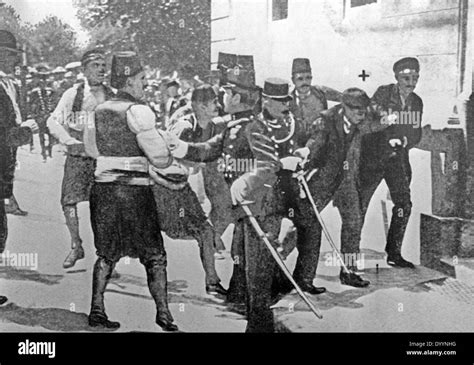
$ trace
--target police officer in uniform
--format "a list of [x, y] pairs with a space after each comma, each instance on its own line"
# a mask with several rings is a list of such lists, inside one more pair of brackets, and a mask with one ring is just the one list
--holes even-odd
[[[241, 204], [250, 204], [250, 209], [275, 246], [283, 217], [293, 220], [298, 232], [298, 259], [293, 275], [296, 281], [304, 291], [313, 294], [322, 294], [326, 289], [312, 286], [318, 261], [320, 240], [320, 230], [316, 223], [316, 216], [307, 203], [301, 197], [300, 186], [294, 174], [302, 158], [299, 154], [308, 154], [296, 143], [299, 134], [298, 125], [289, 111], [288, 103], [291, 99], [288, 83], [280, 79], [269, 79], [265, 81], [263, 92], [263, 112], [248, 127], [248, 141], [257, 163], [256, 170], [241, 176], [231, 186], [232, 197]], [[244, 238], [247, 293], [247, 332], [273, 332], [273, 315], [270, 306], [275, 283], [273, 279], [279, 270], [270, 254], [244, 215], [241, 215], [242, 230]]]
[[[47, 126], [47, 120], [52, 112], [54, 111], [57, 96], [53, 88], [49, 87], [47, 84], [47, 79], [50, 75], [47, 65], [40, 65], [36, 67], [38, 73], [35, 73], [36, 85], [33, 89], [28, 92], [28, 106], [29, 108], [28, 117], [35, 120], [39, 127], [39, 136], [41, 149], [41, 153], [43, 158], [43, 162], [46, 162], [47, 157], [52, 157], [53, 138]], [[48, 138], [48, 145], [46, 146], [45, 136]]]

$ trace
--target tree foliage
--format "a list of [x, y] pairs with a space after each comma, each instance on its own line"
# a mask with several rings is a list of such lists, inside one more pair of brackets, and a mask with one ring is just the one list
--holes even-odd
[[[210, 0], [160, 0], [90, 1], [76, 0], [75, 5], [78, 9], [78, 15], [83, 26], [90, 31], [92, 39], [91, 46], [100, 45], [111, 51], [126, 50], [136, 50], [143, 58], [145, 63], [153, 67], [159, 67], [165, 74], [177, 70], [185, 77], [194, 74], [207, 74], [210, 68]], [[120, 36], [114, 36], [114, 31], [121, 29]]]
[[30, 51], [29, 55], [33, 61], [38, 62], [44, 61], [53, 66], [64, 65], [73, 61], [77, 61], [79, 56], [80, 50], [77, 44], [77, 36], [75, 30], [69, 25], [62, 22], [57, 16], [50, 16], [34, 26], [34, 31], [30, 39]]
[[0, 8], [0, 29], [8, 30], [14, 34], [18, 42], [26, 47], [28, 65], [34, 65], [41, 62], [46, 63], [52, 67], [63, 66], [69, 62], [77, 60], [78, 55], [81, 51], [77, 44], [76, 37], [76, 33], [72, 27], [62, 22], [59, 18], [52, 16], [46, 18], [35, 26], [28, 23], [23, 23], [13, 7], [9, 6], [4, 6]]

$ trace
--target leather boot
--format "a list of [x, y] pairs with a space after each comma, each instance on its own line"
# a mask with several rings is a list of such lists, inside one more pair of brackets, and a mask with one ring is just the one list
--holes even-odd
[[99, 257], [94, 265], [93, 274], [92, 296], [91, 309], [88, 319], [90, 327], [103, 327], [109, 329], [117, 329], [121, 326], [119, 322], [109, 321], [105, 312], [104, 295], [110, 277], [115, 265], [115, 263]]
[[21, 209], [13, 193], [9, 199], [9, 204], [5, 205], [5, 210], [7, 214], [11, 214], [20, 216], [24, 216], [28, 215], [28, 212]]
[[70, 233], [71, 239], [71, 250], [65, 260], [63, 264], [63, 268], [67, 269], [73, 267], [77, 261], [84, 258], [84, 251], [82, 245], [82, 241], [79, 234], [79, 220], [77, 214], [77, 205], [65, 205], [63, 209], [67, 227]]
[[174, 320], [168, 307], [167, 292], [167, 279], [166, 264], [161, 264], [156, 260], [151, 260], [145, 265], [149, 290], [155, 302], [157, 310], [156, 323], [165, 331], [169, 331], [171, 332], [178, 331], [178, 327], [173, 322]]

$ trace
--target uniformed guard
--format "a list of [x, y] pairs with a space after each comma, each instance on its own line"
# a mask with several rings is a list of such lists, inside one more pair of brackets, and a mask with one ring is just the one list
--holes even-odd
[[215, 205], [219, 207], [218, 211], [221, 222], [220, 227], [228, 226], [228, 219], [232, 219], [234, 223], [234, 230], [232, 239], [231, 254], [234, 263], [232, 276], [230, 280], [227, 301], [232, 305], [244, 305], [246, 301], [246, 283], [244, 242], [242, 228], [242, 224], [231, 215], [232, 200], [230, 198], [230, 186], [237, 178], [252, 170], [256, 167], [256, 160], [245, 136], [246, 127], [252, 122], [256, 115], [261, 112], [261, 88], [256, 85], [254, 63], [253, 56], [219, 53], [218, 58], [218, 66], [220, 73], [220, 85], [224, 92], [223, 98], [224, 112], [228, 114], [232, 121], [240, 120], [245, 121], [236, 127], [235, 133], [230, 134], [225, 141], [223, 155], [218, 164], [220, 175], [228, 182], [219, 188], [225, 190], [225, 194], [229, 194], [229, 198], [221, 199], [216, 194]]
[[359, 244], [363, 221], [370, 200], [380, 183], [384, 179], [389, 189], [391, 198], [394, 204], [391, 221], [386, 243], [387, 263], [393, 266], [413, 268], [413, 264], [402, 257], [401, 252], [402, 243], [411, 212], [412, 205], [410, 187], [412, 174], [409, 159], [409, 150], [415, 146], [421, 139], [422, 130], [421, 125], [423, 109], [423, 103], [420, 97], [414, 92], [419, 78], [420, 65], [416, 58], [408, 57], [399, 60], [394, 64], [393, 69], [397, 83], [381, 86], [377, 90], [372, 98], [372, 105], [376, 110], [381, 123], [389, 127], [382, 131], [368, 135], [363, 138], [362, 145], [360, 169], [360, 221], [346, 234], [352, 237], [349, 250], [354, 250]]
[[89, 325], [117, 329], [120, 323], [108, 320], [104, 305], [104, 293], [114, 267], [122, 256], [138, 257], [146, 270], [148, 286], [156, 305], [156, 323], [166, 331], [178, 331], [168, 307], [167, 296], [167, 261], [148, 169], [155, 168], [166, 168], [174, 161], [170, 155], [165, 141], [156, 128], [156, 115], [144, 102], [146, 81], [144, 68], [135, 52], [121, 52], [113, 56], [111, 75], [111, 86], [119, 90], [116, 97], [96, 107], [96, 141], [99, 154], [90, 199], [91, 221], [98, 258], [94, 266], [92, 300], [89, 321]]
[[[301, 149], [297, 143], [298, 125], [289, 111], [289, 83], [279, 79], [267, 79], [263, 91], [263, 111], [248, 128], [249, 143], [257, 163], [256, 169], [238, 178], [232, 185], [231, 191], [235, 200], [242, 204], [250, 204], [251, 211], [271, 240], [276, 246], [282, 218], [287, 217], [293, 221], [298, 231], [298, 257], [293, 276], [303, 291], [313, 294], [322, 294], [326, 289], [313, 286], [319, 253], [320, 231], [315, 214], [301, 197], [301, 191], [295, 173], [302, 159], [299, 155], [308, 153], [306, 149]], [[272, 297], [275, 281], [279, 268], [247, 219], [242, 215], [242, 228], [245, 244], [245, 256], [247, 287], [247, 315], [248, 319], [247, 332], [273, 332], [273, 314], [269, 307]], [[272, 144], [262, 146], [262, 142]]]
[[70, 268], [74, 266], [77, 260], [84, 258], [84, 251], [79, 231], [79, 219], [77, 213], [77, 204], [89, 200], [90, 190], [94, 175], [95, 157], [97, 153], [94, 142], [90, 138], [94, 125], [94, 111], [97, 106], [113, 96], [113, 91], [104, 84], [106, 73], [105, 54], [100, 50], [92, 50], [85, 53], [82, 58], [82, 63], [86, 80], [82, 83], [75, 84], [63, 94], [56, 108], [48, 120], [47, 125], [51, 134], [67, 147], [67, 155], [64, 168], [61, 196], [61, 203], [69, 232], [71, 237], [71, 250], [63, 264], [63, 268]]
[[[46, 162], [47, 157], [52, 158], [52, 148], [54, 144], [53, 137], [50, 133], [49, 129], [47, 125], [47, 121], [50, 115], [55, 109], [57, 98], [55, 90], [47, 85], [47, 80], [50, 75], [48, 66], [44, 65], [38, 65], [36, 68], [37, 71], [34, 75], [36, 87], [35, 87], [28, 92], [28, 118], [33, 118], [39, 127], [39, 136], [41, 149], [41, 153], [43, 158], [43, 162]], [[48, 144], [46, 145], [46, 136], [48, 140]]]

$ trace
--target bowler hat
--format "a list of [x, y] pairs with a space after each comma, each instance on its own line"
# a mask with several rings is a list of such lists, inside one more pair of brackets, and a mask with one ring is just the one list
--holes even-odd
[[220, 85], [225, 88], [239, 87], [245, 89], [257, 89], [255, 82], [255, 73], [253, 56], [249, 55], [240, 55], [223, 53], [219, 53], [218, 60], [218, 68], [221, 72]]
[[112, 61], [111, 72], [111, 86], [114, 88], [118, 88], [121, 83], [122, 79], [135, 76], [139, 73], [144, 69], [140, 59], [136, 53], [131, 51], [126, 51], [122, 52], [119, 52], [113, 55]]
[[284, 102], [285, 101], [289, 101], [293, 99], [289, 93], [289, 86], [288, 82], [282, 79], [276, 78], [270, 78], [265, 80], [262, 95], [269, 98]]
[[5, 30], [0, 30], [0, 49], [6, 49], [15, 52], [23, 52], [19, 47], [16, 40], [15, 36], [10, 32]]
[[311, 69], [310, 60], [306, 58], [295, 58], [293, 61], [292, 70], [292, 74], [299, 73], [304, 73], [308, 72], [311, 73]]
[[356, 88], [349, 88], [343, 92], [342, 99], [343, 104], [347, 105], [351, 108], [366, 108], [370, 103], [370, 99], [364, 91], [360, 89]]
[[415, 58], [411, 57], [407, 57], [399, 60], [393, 65], [393, 70], [396, 74], [401, 73], [405, 73], [413, 71], [418, 72], [419, 72], [420, 68], [420, 66], [419, 61]]

